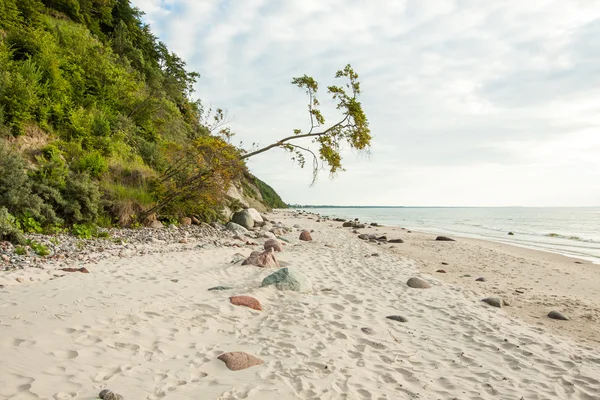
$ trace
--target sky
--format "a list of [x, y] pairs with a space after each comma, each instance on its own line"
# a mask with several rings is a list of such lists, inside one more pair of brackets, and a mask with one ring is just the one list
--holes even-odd
[[[230, 128], [237, 134], [231, 142], [250, 148], [252, 144], [267, 145], [293, 133], [294, 128], [306, 130], [310, 127], [306, 94], [290, 83], [292, 78], [306, 74], [315, 78], [322, 88], [339, 83], [334, 73], [349, 63], [359, 75], [362, 92], [360, 99], [370, 123], [373, 138], [370, 153], [358, 153], [346, 146], [342, 151], [344, 171], [331, 180], [327, 170], [321, 171], [315, 184], [311, 186], [311, 167], [299, 168], [284, 150], [275, 149], [249, 159], [248, 166], [254, 174], [271, 185], [290, 204], [442, 206], [600, 206], [600, 9], [600, 0], [377, 0], [132, 0], [160, 40], [187, 62], [188, 69], [201, 73], [194, 95], [207, 107], [226, 109]], [[323, 89], [319, 95], [327, 123], [334, 124], [341, 117]], [[318, 149], [311, 141], [302, 143], [314, 150]]]

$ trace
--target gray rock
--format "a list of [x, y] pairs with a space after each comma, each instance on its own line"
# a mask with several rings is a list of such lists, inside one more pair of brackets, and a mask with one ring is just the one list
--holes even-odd
[[359, 237], [358, 238], [362, 240], [369, 240], [369, 235], [365, 234], [361, 234], [357, 236]]
[[391, 239], [386, 242], [390, 243], [403, 243], [405, 242], [401, 239]]
[[455, 240], [445, 236], [437, 236], [435, 240], [438, 241], [455, 241]]
[[294, 223], [293, 228], [300, 229], [300, 225], [299, 224], [295, 224]]
[[501, 308], [508, 305], [508, 303], [502, 299], [497, 297], [490, 297], [482, 299], [483, 302], [494, 307]]
[[353, 225], [353, 223], [351, 222], [345, 222], [341, 225], [344, 227], [352, 227]]
[[243, 210], [233, 214], [231, 221], [237, 224], [242, 226], [247, 229], [250, 229], [254, 227], [254, 220], [248, 210]]
[[406, 317], [398, 315], [391, 315], [386, 317], [388, 319], [400, 322], [408, 322], [408, 320]]
[[412, 288], [423, 289], [431, 288], [431, 285], [426, 281], [419, 278], [413, 277], [412, 277], [407, 281], [407, 285]]
[[280, 290], [290, 290], [298, 292], [308, 292], [312, 291], [312, 285], [308, 278], [301, 273], [291, 268], [283, 268], [264, 278], [261, 284], [261, 287], [273, 285]]
[[229, 286], [218, 286], [210, 288], [209, 287], [208, 291], [221, 291], [230, 290], [234, 288], [230, 286]]
[[560, 312], [556, 311], [551, 311], [548, 313], [548, 317], [552, 319], [559, 320], [569, 320], [569, 318]]
[[164, 228], [164, 226], [161, 221], [155, 220], [148, 225], [149, 228], [158, 229]]
[[365, 327], [361, 328], [361, 330], [362, 332], [368, 335], [374, 335], [375, 333], [376, 332], [372, 329], [368, 327]]
[[478, 282], [486, 282], [486, 279], [484, 277], [480, 277], [475, 280]]
[[231, 232], [244, 234], [248, 232], [248, 230], [244, 227], [234, 222], [228, 222], [225, 226], [227, 230], [231, 231]]

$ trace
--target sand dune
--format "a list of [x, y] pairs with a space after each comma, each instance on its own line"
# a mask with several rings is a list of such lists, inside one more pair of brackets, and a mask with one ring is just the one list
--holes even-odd
[[[283, 265], [299, 269], [311, 279], [315, 291], [306, 294], [259, 287], [261, 280], [274, 271], [231, 263], [235, 253], [247, 255], [261, 245], [239, 249], [225, 247], [146, 256], [110, 261], [89, 267], [91, 274], [74, 273], [62, 279], [0, 289], [0, 399], [94, 399], [99, 391], [107, 387], [129, 399], [547, 399], [600, 399], [600, 353], [598, 346], [580, 342], [571, 337], [555, 335], [506, 311], [482, 304], [480, 293], [423, 273], [418, 262], [359, 240], [337, 223], [292, 218], [280, 213], [272, 217], [313, 230], [314, 242], [299, 242], [297, 231], [285, 236], [291, 241], [278, 256]], [[243, 351], [261, 358], [265, 363], [236, 373], [227, 369], [217, 357], [227, 351]], [[228, 301], [233, 295], [250, 295], [261, 301], [263, 312], [235, 306]], [[414, 275], [427, 280], [433, 288], [421, 290], [408, 288], [405, 281]], [[227, 291], [207, 291], [216, 285], [229, 285], [235, 288]], [[390, 315], [403, 315], [407, 323], [385, 319]], [[375, 332], [371, 336], [360, 330], [367, 327]]]

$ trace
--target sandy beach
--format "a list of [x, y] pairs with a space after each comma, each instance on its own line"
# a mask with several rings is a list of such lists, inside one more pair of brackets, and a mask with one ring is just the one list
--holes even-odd
[[[454, 242], [436, 242], [435, 236], [386, 227], [365, 228], [358, 231], [402, 239], [404, 243], [379, 245], [358, 239], [351, 228], [342, 228], [342, 223], [287, 211], [268, 213], [269, 219], [295, 229], [281, 237], [289, 241], [276, 256], [282, 267], [298, 270], [312, 282], [312, 291], [303, 293], [260, 286], [262, 280], [278, 269], [241, 265], [240, 259], [261, 248], [265, 238], [251, 238], [251, 245], [231, 237], [227, 246], [212, 245], [126, 258], [113, 257], [88, 266], [89, 274], [69, 273], [58, 279], [6, 284], [0, 292], [0, 399], [94, 399], [106, 387], [128, 399], [560, 399], [600, 399], [600, 267], [584, 261], [500, 244], [459, 238]], [[246, 352], [264, 363], [239, 371], [230, 371], [218, 357], [227, 352]], [[230, 296], [252, 296], [262, 304], [262, 311], [230, 304]], [[495, 309], [480, 300], [488, 296], [503, 297], [511, 306]], [[410, 277], [423, 278], [432, 288], [415, 290], [405, 284]], [[570, 321], [557, 321], [546, 317], [552, 309], [570, 316]], [[312, 231], [312, 242], [298, 241], [301, 229]], [[208, 291], [218, 285], [231, 286], [230, 290]], [[385, 318], [393, 315], [405, 317], [405, 322]], [[26, 269], [19, 276], [28, 277]]]

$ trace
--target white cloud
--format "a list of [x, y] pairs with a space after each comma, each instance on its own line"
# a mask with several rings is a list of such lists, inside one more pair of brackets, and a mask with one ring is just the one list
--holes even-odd
[[[323, 87], [334, 82], [333, 73], [350, 62], [361, 77], [364, 95], [362, 101], [370, 120], [374, 138], [370, 161], [345, 150], [344, 159], [346, 170], [331, 182], [324, 172], [315, 186], [309, 188], [311, 171], [297, 169], [282, 151], [273, 151], [249, 160], [251, 169], [290, 202], [324, 204], [467, 205], [600, 205], [600, 185], [596, 185], [600, 172], [600, 148], [597, 131], [600, 121], [600, 63], [600, 2], [593, 0], [545, 1], [496, 0], [488, 3], [477, 0], [396, 1], [334, 0], [173, 1], [136, 0], [132, 2], [143, 10], [157, 35], [188, 62], [190, 68], [202, 74], [196, 93], [204, 102], [228, 109], [238, 140], [266, 144], [307, 125], [306, 102], [301, 91], [289, 84], [291, 77], [306, 74], [314, 76]], [[320, 95], [328, 116], [333, 114], [324, 93]]]

